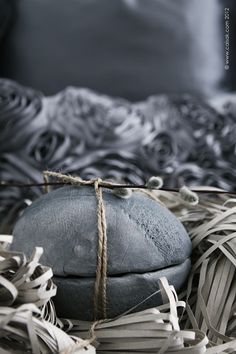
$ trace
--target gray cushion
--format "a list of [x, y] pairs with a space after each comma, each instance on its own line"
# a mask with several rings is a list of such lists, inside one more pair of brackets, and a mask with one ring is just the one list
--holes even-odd
[[80, 0], [14, 0], [17, 15], [1, 57], [3, 69], [1, 75], [9, 77], [48, 94], [55, 93], [69, 85], [87, 87], [110, 95], [119, 96], [132, 100], [141, 100], [154, 93], [177, 93], [214, 94], [217, 89], [224, 74], [223, 41], [220, 19], [223, 18], [223, 9], [219, 0], [190, 0]]

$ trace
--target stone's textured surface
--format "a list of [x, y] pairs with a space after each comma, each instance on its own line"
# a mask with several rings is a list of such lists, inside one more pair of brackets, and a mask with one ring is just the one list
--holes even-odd
[[[40, 246], [44, 248], [42, 263], [52, 267], [55, 275], [63, 276], [67, 275], [82, 276], [95, 276], [97, 256], [97, 204], [93, 187], [66, 186], [41, 197], [28, 208], [15, 226], [13, 248], [30, 254], [35, 246]], [[105, 205], [107, 225], [108, 249], [108, 274], [112, 275], [128, 273], [141, 273], [148, 272], [184, 262], [191, 255], [191, 242], [184, 228], [177, 218], [165, 208], [141, 193], [133, 193], [132, 197], [126, 200], [117, 197], [110, 191], [104, 190], [103, 196]]]
[[[108, 277], [107, 282], [107, 299], [108, 317], [112, 318], [125, 312], [133, 307], [158, 290], [158, 279], [163, 276], [167, 277], [169, 283], [174, 285], [176, 289], [180, 289], [187, 278], [191, 264], [188, 258], [184, 263], [161, 270], [142, 274], [128, 274], [121, 276]], [[93, 300], [94, 278], [79, 278], [81, 279], [71, 278], [55, 277], [54, 280], [58, 287], [58, 293], [54, 300], [58, 316], [70, 318], [77, 318], [85, 320], [89, 320], [93, 319]], [[136, 309], [135, 312], [160, 305], [162, 301], [160, 294], [158, 293]]]
[[[158, 289], [158, 279], [164, 275], [178, 290], [186, 280], [190, 266], [191, 242], [184, 228], [177, 218], [168, 210], [140, 192], [136, 192], [128, 199], [121, 199], [108, 190], [103, 190], [103, 196], [106, 214], [108, 243], [107, 312], [108, 317], [113, 317], [131, 308]], [[55, 301], [59, 316], [92, 320], [93, 300], [97, 254], [97, 203], [93, 187], [66, 186], [43, 196], [26, 209], [24, 213], [17, 223], [13, 232], [14, 236], [13, 249], [23, 251], [29, 255], [35, 246], [43, 246], [44, 254], [41, 260], [44, 264], [52, 267], [55, 281], [58, 286], [58, 291]], [[160, 295], [157, 295], [144, 304], [142, 308], [155, 306], [161, 303]]]

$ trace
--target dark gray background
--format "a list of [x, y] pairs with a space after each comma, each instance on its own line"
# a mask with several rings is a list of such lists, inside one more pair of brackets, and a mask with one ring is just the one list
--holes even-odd
[[[54, 94], [69, 85], [88, 88], [114, 96], [119, 96], [132, 100], [146, 99], [150, 94], [167, 93], [192, 93], [200, 95], [212, 95], [223, 89], [231, 90], [235, 88], [234, 55], [234, 22], [236, 3], [231, 0], [100, 0], [8, 0], [8, 4], [12, 4], [12, 17], [8, 33], [1, 47], [0, 75], [18, 81], [22, 84], [40, 90], [45, 94]], [[230, 7], [231, 47], [231, 63], [229, 72], [224, 70], [224, 7]]]

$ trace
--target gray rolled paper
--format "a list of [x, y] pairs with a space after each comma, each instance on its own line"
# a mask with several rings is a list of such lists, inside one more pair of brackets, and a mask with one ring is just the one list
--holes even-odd
[[[107, 308], [109, 317], [119, 314], [136, 305], [158, 289], [157, 281], [160, 276], [166, 276], [178, 291], [185, 281], [190, 267], [191, 242], [184, 228], [177, 218], [168, 210], [142, 193], [136, 192], [128, 199], [120, 199], [110, 191], [104, 190], [103, 196], [106, 216], [108, 246], [108, 301]], [[92, 319], [92, 301], [96, 270], [98, 234], [97, 229], [97, 203], [93, 187], [77, 187], [69, 186], [55, 190], [41, 197], [26, 209], [14, 228], [14, 236], [13, 249], [30, 254], [36, 245], [44, 247], [43, 263], [53, 268], [55, 282], [59, 285], [56, 300], [61, 315], [67, 317], [75, 316], [81, 319]], [[152, 306], [160, 304], [160, 297], [156, 296], [151, 301]], [[143, 305], [146, 309], [150, 305], [150, 301]]]
[[37, 130], [41, 123], [36, 120], [42, 108], [42, 95], [39, 93], [31, 89], [23, 87], [9, 80], [0, 79], [0, 154], [4, 152], [15, 151], [22, 147], [27, 141]]
[[[236, 95], [212, 98], [210, 102], [190, 95], [161, 95], [151, 96], [142, 102], [132, 103], [122, 99], [110, 97], [82, 88], [69, 87], [52, 97], [45, 97], [32, 89], [25, 88], [12, 81], [0, 79], [0, 180], [21, 182], [42, 182], [42, 170], [52, 170], [80, 176], [84, 178], [100, 177], [128, 183], [143, 184], [153, 175], [159, 175], [164, 179], [164, 187], [179, 187], [185, 184], [192, 186], [204, 184], [226, 189], [229, 191], [236, 190], [236, 175], [235, 171], [236, 155]], [[3, 220], [16, 204], [22, 205], [22, 199], [35, 199], [42, 191], [36, 189], [17, 191], [10, 188], [4, 190], [0, 189], [0, 218]]]

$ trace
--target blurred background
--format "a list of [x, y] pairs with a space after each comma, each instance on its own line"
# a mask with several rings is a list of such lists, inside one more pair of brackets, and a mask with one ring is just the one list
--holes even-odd
[[[11, 183], [43, 182], [42, 171], [48, 169], [90, 178], [95, 176], [138, 184], [144, 183], [151, 175], [163, 176], [165, 187], [205, 185], [236, 191], [236, 175], [235, 171], [236, 153], [236, 70], [235, 61], [236, 1], [229, 0], [0, 0], [0, 180]], [[0, 187], [0, 212], [2, 233], [11, 228], [22, 209], [43, 193], [39, 187], [32, 188]]]

